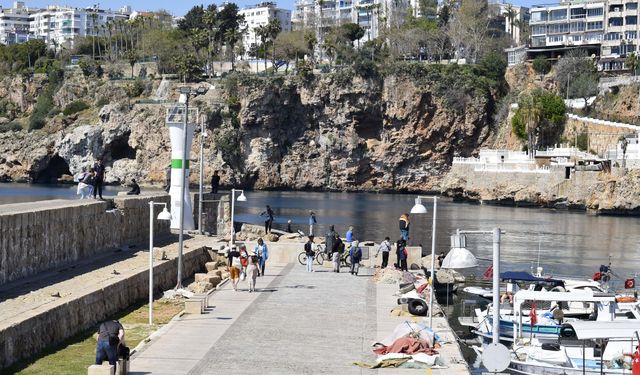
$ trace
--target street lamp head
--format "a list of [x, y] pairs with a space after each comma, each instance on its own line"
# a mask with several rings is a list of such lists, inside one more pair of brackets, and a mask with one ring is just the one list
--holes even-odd
[[244, 192], [241, 192], [240, 196], [238, 196], [237, 201], [243, 202], [247, 201], [246, 196], [245, 197]]
[[172, 217], [166, 206], [165, 206], [162, 212], [159, 213], [157, 217], [158, 220], [171, 220]]
[[442, 262], [442, 268], [449, 268], [453, 269], [478, 267], [478, 262], [475, 256], [470, 251], [466, 249], [466, 236], [459, 234], [451, 235], [451, 249]]
[[179, 97], [178, 101], [180, 104], [184, 104], [187, 103], [188, 98], [188, 94], [182, 93], [181, 93]]
[[415, 200], [415, 204], [412, 208], [410, 212], [412, 214], [425, 214], [427, 213], [427, 209], [426, 208], [421, 202], [421, 198], [419, 197], [418, 196]]

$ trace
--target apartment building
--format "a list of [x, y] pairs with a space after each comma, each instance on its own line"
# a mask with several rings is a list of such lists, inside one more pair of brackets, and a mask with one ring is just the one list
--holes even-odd
[[35, 37], [43, 39], [49, 46], [56, 46], [71, 45], [76, 37], [83, 37], [101, 34], [104, 30], [103, 26], [117, 20], [128, 20], [131, 13], [131, 8], [127, 6], [116, 11], [110, 10], [100, 9], [96, 7], [86, 8], [80, 8], [53, 6], [50, 6], [45, 9], [39, 11], [32, 14], [29, 19], [30, 31]]
[[24, 3], [25, 2], [17, 1], [13, 3], [13, 8], [4, 8], [0, 7], [0, 44], [12, 44], [25, 42], [33, 38], [29, 29], [30, 24], [29, 19], [31, 14], [39, 9], [27, 8]]
[[243, 44], [245, 51], [244, 57], [247, 58], [251, 49], [260, 44], [260, 39], [256, 32], [257, 27], [266, 25], [273, 19], [279, 20], [283, 32], [290, 31], [292, 30], [291, 11], [286, 9], [278, 8], [276, 4], [272, 2], [266, 2], [243, 8], [238, 12], [245, 16], [245, 25], [247, 30], [243, 37]]
[[[562, 1], [558, 4], [541, 6], [534, 6], [531, 10], [530, 28], [531, 32], [531, 43], [529, 54], [534, 56], [539, 55], [554, 57], [570, 48], [581, 47], [596, 55], [600, 56], [602, 60], [618, 61], [629, 53], [638, 51], [638, 19], [639, 15], [638, 0], [578, 0], [574, 1]], [[607, 66], [613, 69], [622, 65], [614, 63]]]
[[502, 31], [512, 39], [512, 45], [517, 46], [526, 43], [526, 36], [522, 29], [522, 25], [528, 24], [530, 20], [530, 9], [527, 7], [514, 5], [503, 0], [491, 0], [488, 2], [490, 9], [490, 16], [499, 18], [501, 22], [500, 24]]

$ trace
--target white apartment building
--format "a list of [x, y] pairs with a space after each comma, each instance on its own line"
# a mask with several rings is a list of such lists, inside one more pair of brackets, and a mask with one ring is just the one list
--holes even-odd
[[12, 44], [25, 42], [33, 38], [30, 34], [29, 26], [29, 18], [31, 13], [32, 13], [38, 10], [25, 7], [24, 2], [18, 1], [13, 3], [13, 8], [4, 8], [0, 7], [0, 44]]
[[[530, 9], [527, 7], [514, 5], [502, 0], [490, 0], [489, 5], [495, 9], [497, 14], [501, 17], [504, 17], [504, 32], [512, 38], [512, 45], [516, 46], [520, 45], [522, 40], [521, 36], [522, 32], [520, 25], [529, 23], [530, 19]], [[513, 12], [512, 17], [508, 13]]]
[[363, 38], [357, 44], [379, 37], [382, 26], [401, 24], [407, 15], [412, 4], [418, 5], [418, 0], [405, 1], [391, 0], [326, 0], [320, 3], [314, 0], [297, 0], [292, 18], [293, 28], [297, 30], [304, 29], [315, 30], [319, 41], [322, 36], [321, 30], [326, 31], [327, 29], [349, 23], [359, 24], [365, 31]]
[[[531, 10], [530, 26], [531, 30], [531, 52], [547, 53], [553, 55], [556, 51], [560, 51], [578, 46], [582, 47], [606, 59], [612, 60], [619, 59], [629, 53], [638, 51], [638, 19], [640, 15], [638, 5], [638, 0], [592, 0], [570, 1], [566, 0], [554, 5], [534, 6]], [[617, 64], [613, 62], [612, 69], [616, 69]]]
[[260, 40], [255, 31], [257, 27], [266, 25], [273, 19], [279, 20], [283, 32], [290, 31], [292, 30], [291, 11], [286, 9], [278, 8], [276, 4], [272, 2], [265, 2], [244, 8], [239, 11], [240, 14], [244, 15], [246, 31], [243, 37], [243, 44], [245, 52], [244, 57], [248, 58], [250, 50], [255, 46], [260, 44]]
[[46, 9], [33, 13], [30, 17], [30, 31], [35, 37], [43, 39], [48, 45], [53, 46], [71, 45], [75, 37], [97, 35], [103, 31], [102, 26], [116, 20], [128, 20], [131, 13], [131, 8], [127, 6], [115, 11], [96, 8], [78, 8], [68, 7], [50, 6]]

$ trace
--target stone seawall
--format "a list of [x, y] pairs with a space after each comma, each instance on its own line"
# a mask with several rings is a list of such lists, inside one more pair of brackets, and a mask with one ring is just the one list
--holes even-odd
[[610, 172], [569, 170], [568, 179], [566, 167], [551, 167], [549, 173], [530, 173], [477, 171], [471, 165], [453, 165], [451, 170], [444, 180], [441, 187], [442, 194], [460, 200], [520, 206], [536, 206], [553, 208], [586, 210], [597, 214], [640, 215], [640, 171], [613, 167]]
[[[132, 259], [93, 272], [93, 276], [85, 274], [82, 280], [69, 280], [46, 289], [65, 290], [76, 284], [82, 284], [66, 297], [64, 291], [58, 300], [39, 306], [28, 306], [29, 302], [22, 302], [19, 306], [11, 305], [16, 300], [1, 302], [0, 309], [7, 308], [24, 311], [8, 317], [0, 323], [0, 369], [6, 367], [19, 360], [31, 357], [45, 348], [58, 344], [68, 337], [96, 326], [100, 322], [127, 308], [133, 303], [148, 297], [148, 267], [145, 267], [148, 257], [148, 252], [141, 251]], [[202, 241], [196, 241], [185, 241], [185, 252], [183, 258], [185, 279], [204, 269], [204, 264], [211, 259], [210, 255]], [[158, 261], [154, 268], [154, 288], [156, 292], [169, 289], [175, 285], [176, 281], [177, 258], [175, 258], [175, 245], [170, 245], [171, 260]], [[122, 269], [121, 275], [108, 277], [112, 268]], [[10, 313], [5, 310], [4, 314]]]
[[[149, 200], [169, 203], [169, 195], [145, 196], [134, 197], [117, 197], [110, 201], [82, 200], [55, 200], [39, 202], [0, 205], [0, 285], [56, 267], [73, 263], [80, 259], [92, 256], [106, 249], [146, 242], [148, 238], [149, 218]], [[157, 236], [169, 235], [169, 222], [154, 220], [154, 230]]]

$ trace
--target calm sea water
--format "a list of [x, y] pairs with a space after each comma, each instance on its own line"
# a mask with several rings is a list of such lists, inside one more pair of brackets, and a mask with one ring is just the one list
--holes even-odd
[[[606, 264], [610, 255], [619, 286], [621, 279], [634, 275], [640, 268], [640, 220], [632, 217], [591, 216], [581, 212], [574, 212], [454, 203], [443, 199], [438, 202], [437, 215], [436, 252], [449, 250], [449, 237], [458, 228], [465, 230], [490, 230], [496, 226], [506, 231], [501, 240], [501, 270], [530, 270], [539, 262], [547, 274], [577, 277], [586, 277], [596, 272], [601, 264]], [[342, 236], [351, 224], [357, 239], [380, 241], [387, 235], [393, 240], [399, 239], [398, 218], [404, 212], [409, 212], [414, 203], [415, 195], [391, 194], [245, 191], [247, 202], [236, 202], [236, 221], [263, 225], [263, 219], [260, 214], [268, 203], [276, 213], [274, 228], [284, 229], [288, 220], [292, 221], [293, 230], [309, 231], [308, 220], [310, 209], [316, 213], [318, 223], [315, 228], [316, 235], [325, 233], [332, 224]], [[53, 199], [77, 199], [75, 186], [57, 186], [10, 184], [0, 184], [0, 204]], [[432, 200], [422, 200], [428, 211], [426, 215], [411, 215], [410, 242], [424, 245], [424, 253], [431, 251]], [[467, 236], [467, 247], [480, 259], [480, 267], [462, 271], [466, 275], [480, 276], [491, 263], [492, 239], [490, 235]], [[455, 331], [463, 331], [456, 319], [461, 313], [460, 299], [470, 298], [462, 292], [440, 300]], [[463, 351], [470, 364], [476, 360], [471, 350], [462, 346]], [[124, 188], [107, 187], [104, 196], [112, 196]], [[471, 373], [480, 374], [483, 370], [477, 367]]]
[[[582, 277], [592, 275], [611, 255], [614, 272], [621, 277], [631, 276], [640, 269], [640, 219], [631, 217], [593, 216], [580, 212], [557, 211], [545, 209], [521, 208], [454, 203], [441, 198], [437, 210], [436, 252], [448, 251], [450, 242], [449, 236], [458, 228], [469, 230], [490, 230], [496, 226], [507, 232], [502, 237], [501, 250], [502, 270], [529, 270], [539, 262], [548, 274]], [[325, 233], [330, 225], [335, 225], [337, 231], [344, 235], [349, 225], [353, 225], [357, 239], [380, 241], [387, 235], [393, 240], [399, 239], [398, 218], [404, 212], [409, 212], [414, 203], [415, 195], [393, 194], [297, 192], [246, 191], [247, 202], [236, 202], [236, 220], [261, 225], [264, 219], [258, 215], [270, 204], [276, 215], [274, 227], [284, 229], [288, 220], [292, 220], [293, 229], [307, 231], [309, 210], [313, 210], [317, 216], [316, 235]], [[0, 184], [0, 204], [53, 199], [77, 199], [75, 186], [11, 184]], [[428, 210], [427, 214], [411, 216], [410, 242], [424, 245], [424, 252], [430, 252], [431, 244], [432, 200], [422, 200]], [[480, 275], [491, 262], [492, 244], [490, 235], [467, 236], [467, 246], [480, 260], [480, 267], [463, 273]], [[125, 187], [106, 187], [104, 196], [113, 196]]]

